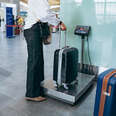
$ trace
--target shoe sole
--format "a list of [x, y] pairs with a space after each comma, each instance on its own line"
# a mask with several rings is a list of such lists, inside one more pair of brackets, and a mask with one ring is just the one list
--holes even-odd
[[48, 100], [46, 99], [40, 100], [36, 100], [29, 98], [24, 98], [28, 101], [38, 102], [42, 102]]

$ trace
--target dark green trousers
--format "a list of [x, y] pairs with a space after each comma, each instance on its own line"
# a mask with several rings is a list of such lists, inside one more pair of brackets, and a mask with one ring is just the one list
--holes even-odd
[[40, 85], [41, 83], [44, 79], [44, 66], [43, 49], [42, 39], [41, 32], [41, 23], [36, 23], [36, 24], [32, 26], [32, 28], [25, 30], [24, 31], [24, 35], [26, 40], [27, 46], [28, 55], [27, 66], [27, 74], [26, 91], [26, 97], [32, 97], [32, 98], [34, 97], [43, 96], [44, 92], [43, 93], [43, 89]]

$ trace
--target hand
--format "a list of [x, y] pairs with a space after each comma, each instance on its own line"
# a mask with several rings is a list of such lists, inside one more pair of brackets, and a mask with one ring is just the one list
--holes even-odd
[[62, 22], [60, 23], [60, 27], [62, 31], [66, 31], [66, 29], [67, 29], [65, 24]]

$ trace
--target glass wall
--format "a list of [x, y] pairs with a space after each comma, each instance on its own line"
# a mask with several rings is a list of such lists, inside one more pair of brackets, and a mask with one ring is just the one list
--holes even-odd
[[[67, 44], [71, 46], [77, 47], [79, 50], [79, 54], [81, 51], [80, 52], [81, 46], [81, 40], [79, 36], [74, 35], [74, 30], [77, 24], [78, 25], [90, 25], [92, 28], [89, 38], [90, 50], [90, 54], [92, 62], [92, 64], [99, 66], [108, 67], [115, 67], [116, 69], [116, 44], [115, 46], [116, 40], [116, 0], [61, 0], [61, 8], [60, 12], [61, 16], [60, 16], [62, 21], [63, 20], [67, 27]], [[85, 53], [84, 62], [85, 64], [89, 64], [88, 56], [87, 51], [87, 42], [85, 39]], [[62, 33], [62, 45], [63, 47], [64, 39], [64, 33]]]

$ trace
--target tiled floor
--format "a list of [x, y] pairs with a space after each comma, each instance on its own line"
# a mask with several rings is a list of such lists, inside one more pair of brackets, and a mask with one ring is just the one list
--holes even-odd
[[[96, 86], [93, 86], [80, 100], [75, 106], [71, 106], [65, 103], [49, 98], [44, 102], [38, 103], [25, 101], [24, 97], [25, 93], [26, 73], [26, 63], [27, 55], [26, 44], [22, 34], [20, 37], [13, 38], [11, 39], [7, 39], [4, 34], [0, 32], [0, 116], [92, 116], [93, 114], [95, 96]], [[53, 34], [53, 38], [52, 44], [48, 46], [44, 46], [45, 67], [45, 78], [53, 78], [49, 76], [52, 75], [53, 59], [53, 54], [55, 49], [58, 48], [58, 41], [59, 37], [58, 34]]]

